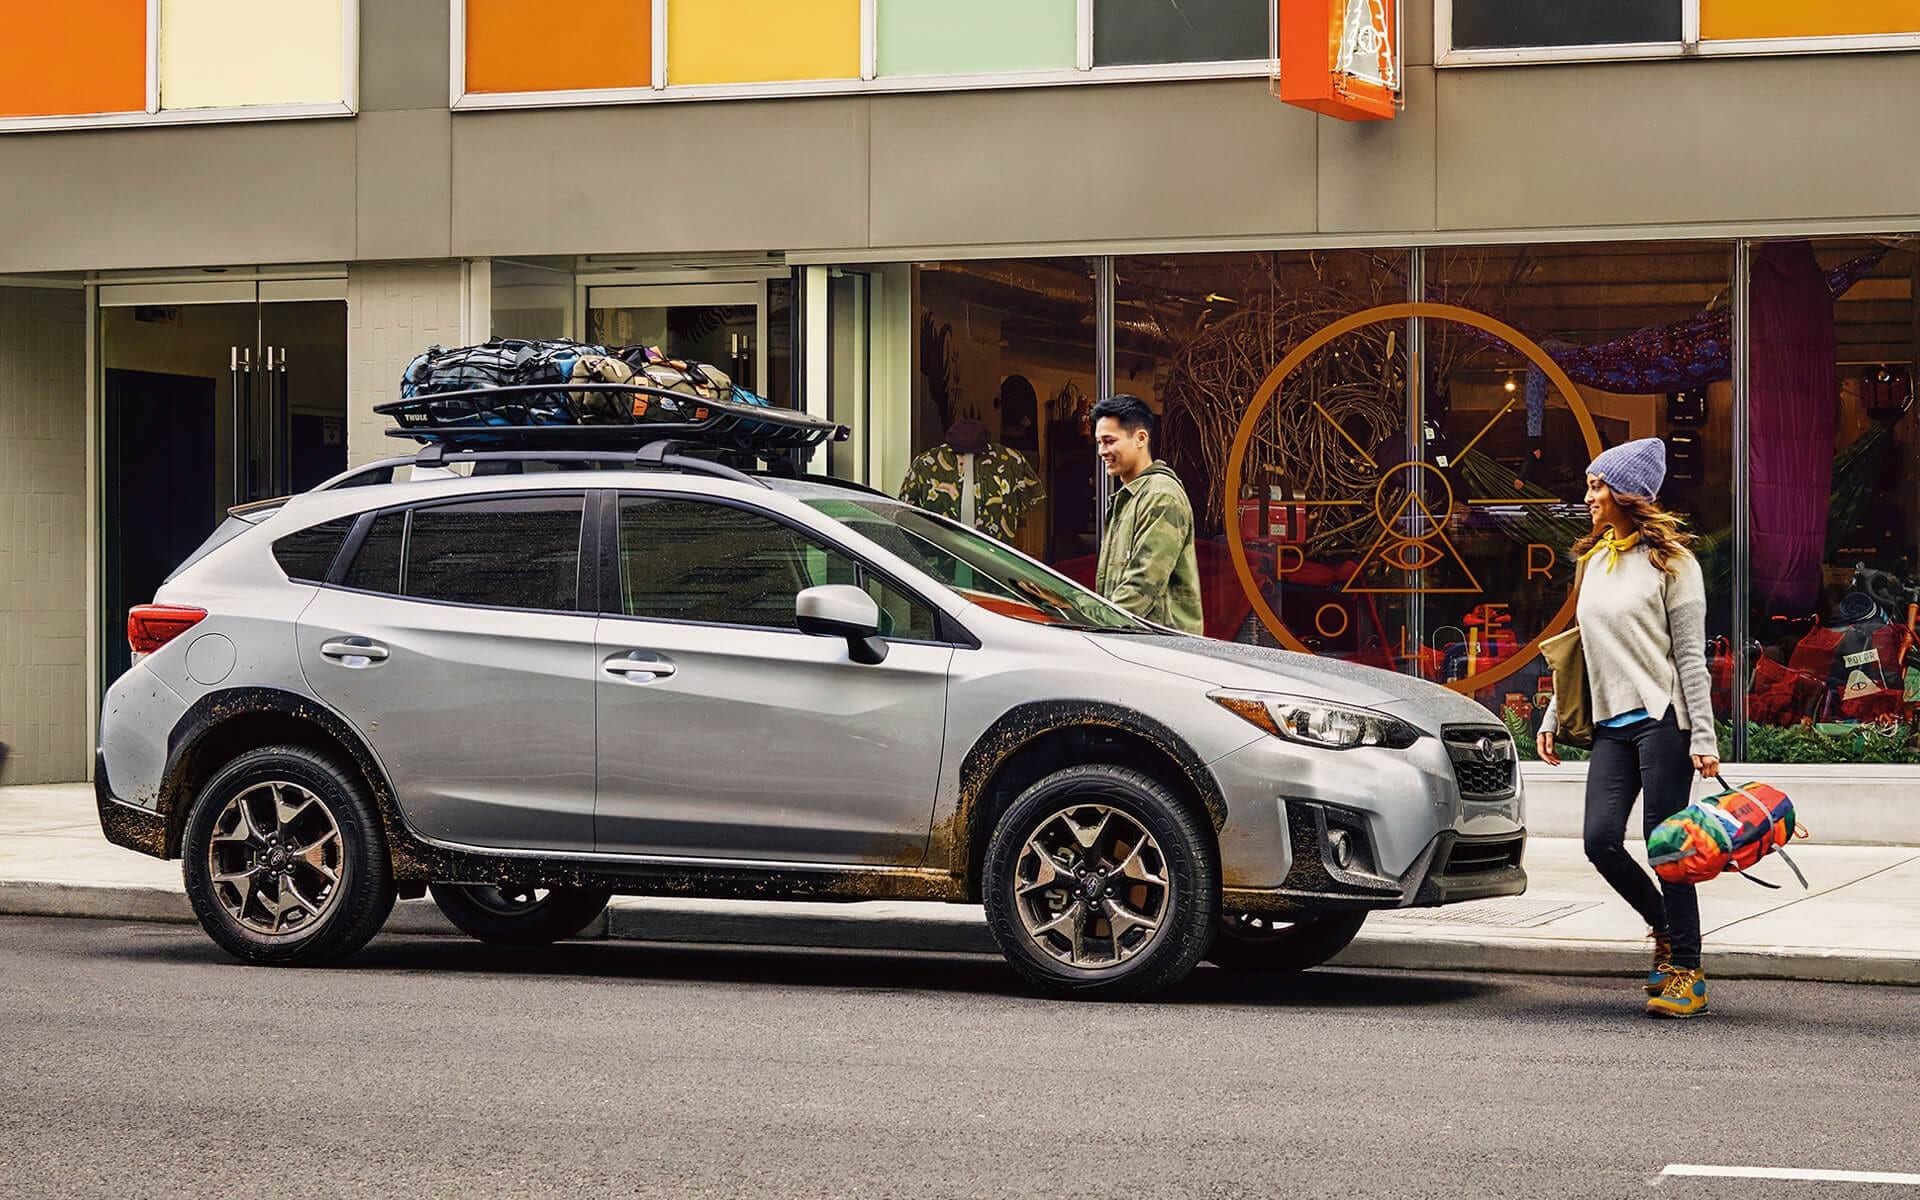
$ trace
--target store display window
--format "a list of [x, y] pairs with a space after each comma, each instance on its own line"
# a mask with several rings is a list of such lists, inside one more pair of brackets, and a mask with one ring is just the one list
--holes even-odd
[[1920, 476], [1915, 463], [1914, 368], [1920, 337], [1913, 297], [1920, 259], [1912, 242], [1791, 240], [1754, 244], [1751, 269], [1750, 456], [1750, 640], [1740, 663], [1740, 685], [1747, 691], [1747, 757], [1768, 762], [1920, 762], [1920, 650], [1916, 644], [1916, 604], [1920, 604]]

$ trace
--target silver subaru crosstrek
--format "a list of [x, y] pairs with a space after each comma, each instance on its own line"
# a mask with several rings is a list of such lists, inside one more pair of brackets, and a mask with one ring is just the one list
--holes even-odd
[[186, 890], [207, 933], [247, 962], [309, 965], [348, 956], [380, 929], [396, 899], [431, 893], [457, 926], [487, 941], [538, 943], [579, 934], [615, 894], [822, 900], [912, 899], [981, 903], [1006, 959], [1037, 987], [1064, 995], [1134, 996], [1180, 981], [1203, 957], [1229, 968], [1298, 971], [1327, 961], [1351, 941], [1369, 911], [1519, 894], [1525, 889], [1522, 785], [1509, 733], [1467, 697], [1403, 675], [1153, 628], [1004, 544], [881, 494], [824, 478], [753, 475], [668, 447], [623, 456], [503, 450], [454, 453], [433, 445], [285, 500], [240, 510], [128, 620], [136, 662], [105, 695], [96, 780], [100, 822], [116, 844], [183, 862]]

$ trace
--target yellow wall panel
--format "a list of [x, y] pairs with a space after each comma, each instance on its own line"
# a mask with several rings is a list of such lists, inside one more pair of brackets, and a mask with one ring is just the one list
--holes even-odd
[[813, 79], [858, 78], [860, 71], [860, 0], [668, 0], [668, 79], [671, 84], [741, 83]]
[[161, 108], [176, 109], [343, 101], [343, 29], [345, 0], [161, 0], [159, 18]]
[[1811, 0], [1701, 0], [1702, 40], [1847, 36], [1906, 33], [1920, 33], [1920, 0], [1847, 0], [1843, 3]]

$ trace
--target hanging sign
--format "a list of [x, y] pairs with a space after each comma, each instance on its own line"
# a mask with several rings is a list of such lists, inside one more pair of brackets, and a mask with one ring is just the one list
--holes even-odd
[[1391, 120], [1396, 115], [1402, 83], [1397, 0], [1275, 0], [1276, 51], [1272, 60], [1280, 99], [1322, 114], [1348, 120]]

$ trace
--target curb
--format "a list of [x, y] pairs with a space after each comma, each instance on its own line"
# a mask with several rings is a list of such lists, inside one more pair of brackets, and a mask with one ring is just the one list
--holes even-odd
[[[999, 955], [977, 906], [884, 903], [744, 905], [733, 902], [621, 897], [579, 937], [672, 944]], [[1633, 976], [1645, 970], [1645, 952], [1640, 946], [1575, 939], [1447, 936], [1368, 930], [1328, 965], [1353, 968], [1589, 976]], [[1920, 987], [1920, 957], [1873, 951], [1830, 951], [1797, 947], [1745, 947], [1712, 952], [1715, 978], [1787, 980]], [[171, 888], [0, 880], [0, 915], [84, 918], [193, 924], [195, 918], [183, 893]], [[460, 936], [430, 900], [398, 902], [383, 934]]]

